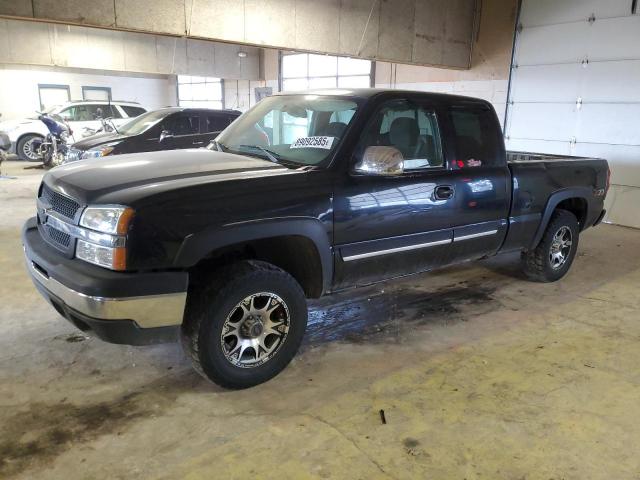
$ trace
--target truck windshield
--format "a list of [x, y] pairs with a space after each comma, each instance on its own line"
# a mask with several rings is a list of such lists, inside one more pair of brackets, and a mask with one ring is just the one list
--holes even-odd
[[335, 96], [307, 94], [268, 97], [241, 116], [218, 136], [210, 148], [217, 148], [234, 153], [257, 156], [269, 160], [297, 166], [318, 166], [326, 163], [344, 135], [359, 105], [353, 100]]

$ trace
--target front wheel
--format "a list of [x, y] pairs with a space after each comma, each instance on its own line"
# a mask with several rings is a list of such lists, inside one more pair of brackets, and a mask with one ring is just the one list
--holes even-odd
[[296, 353], [302, 340], [307, 325], [307, 306], [303, 290], [293, 277], [281, 269], [265, 262], [257, 261], [242, 261], [215, 273], [215, 278], [202, 288], [197, 288], [190, 292], [182, 333], [183, 346], [191, 358], [195, 369], [206, 378], [226, 388], [247, 388], [267, 381], [284, 369]]
[[574, 214], [566, 210], [558, 209], [554, 213], [538, 246], [533, 250], [523, 253], [522, 258], [523, 270], [530, 279], [542, 282], [554, 282], [565, 276], [574, 260], [577, 251], [579, 236], [579, 224]]

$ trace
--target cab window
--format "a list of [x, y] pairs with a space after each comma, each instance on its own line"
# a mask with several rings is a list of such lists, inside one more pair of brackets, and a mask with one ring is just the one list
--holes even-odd
[[444, 163], [436, 114], [434, 110], [406, 100], [393, 100], [383, 104], [373, 116], [372, 120], [364, 131], [356, 151], [356, 156], [361, 157], [368, 146], [390, 146], [398, 149], [404, 158], [404, 170], [412, 170], [442, 167]]

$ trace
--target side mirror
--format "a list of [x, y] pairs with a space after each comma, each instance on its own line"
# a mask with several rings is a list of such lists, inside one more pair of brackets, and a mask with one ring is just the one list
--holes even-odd
[[386, 146], [369, 146], [364, 152], [362, 159], [355, 165], [354, 170], [356, 173], [365, 175], [394, 176], [402, 175], [404, 171], [404, 159], [402, 153], [394, 147]]
[[162, 130], [161, 135], [160, 133], [159, 141], [160, 143], [164, 141], [165, 139], [173, 137], [173, 134], [167, 130]]

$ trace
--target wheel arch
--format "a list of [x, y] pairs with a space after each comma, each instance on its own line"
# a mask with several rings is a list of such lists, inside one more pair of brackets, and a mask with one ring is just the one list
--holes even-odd
[[266, 261], [279, 267], [291, 274], [300, 284], [308, 297], [317, 298], [329, 290], [333, 276], [332, 250], [326, 230], [322, 223], [316, 219], [306, 218], [272, 219], [210, 228], [196, 234], [190, 235], [183, 242], [174, 259], [174, 266], [184, 268], [209, 270], [223, 264], [236, 260], [249, 258]]
[[38, 132], [25, 132], [21, 134], [20, 135], [16, 140], [16, 145], [27, 136], [36, 136], [44, 139], [45, 137], [46, 136]]
[[575, 188], [565, 189], [554, 193], [550, 196], [545, 207], [540, 223], [529, 248], [533, 249], [538, 245], [550, 221], [553, 214], [556, 209], [564, 209], [573, 213], [578, 220], [580, 227], [580, 231], [584, 230], [587, 226], [587, 220], [590, 209], [590, 200], [592, 193], [588, 187], [577, 187]]

